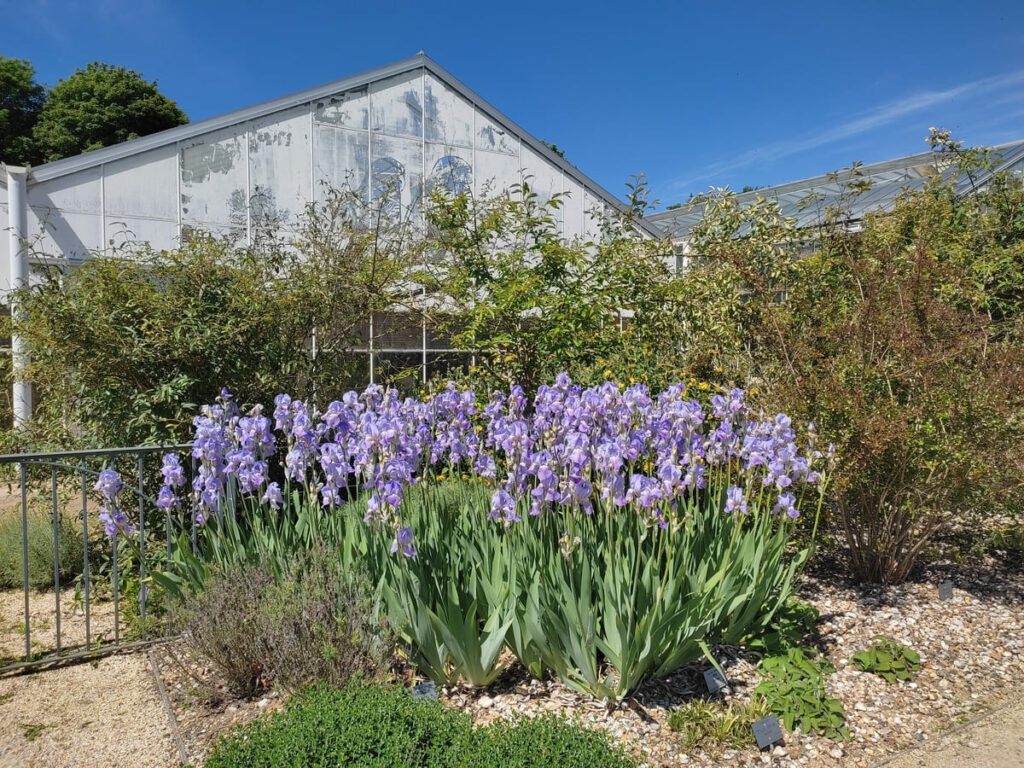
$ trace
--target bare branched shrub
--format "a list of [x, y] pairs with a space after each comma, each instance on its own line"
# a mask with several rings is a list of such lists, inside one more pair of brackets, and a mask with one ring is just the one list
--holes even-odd
[[375, 604], [360, 574], [343, 573], [340, 563], [323, 550], [293, 557], [283, 566], [281, 575], [275, 579], [270, 568], [253, 564], [234, 568], [213, 577], [204, 591], [187, 601], [186, 638], [195, 651], [206, 657], [227, 677], [230, 687], [238, 694], [251, 695], [272, 684], [293, 692], [318, 681], [340, 686], [356, 675], [370, 679], [378, 676], [385, 669], [393, 646], [387, 627], [377, 618]]

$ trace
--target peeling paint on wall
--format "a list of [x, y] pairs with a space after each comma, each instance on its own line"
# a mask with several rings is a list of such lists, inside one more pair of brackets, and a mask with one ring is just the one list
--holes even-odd
[[371, 129], [376, 132], [399, 136], [404, 136], [420, 138], [423, 134], [423, 106], [421, 102], [422, 72], [418, 70], [393, 77], [371, 84], [370, 99], [372, 110]]
[[249, 140], [250, 150], [253, 151], [263, 147], [281, 146], [286, 147], [291, 146], [292, 140], [292, 131], [282, 130], [273, 131], [265, 130], [250, 133]]
[[425, 137], [427, 141], [438, 141], [452, 146], [473, 147], [473, 126], [475, 121], [474, 107], [446, 84], [430, 74], [426, 74], [424, 84], [424, 99], [427, 105], [427, 118], [425, 128]]
[[476, 142], [477, 149], [511, 155], [519, 155], [519, 138], [504, 128], [478, 112], [476, 120], [477, 129]]
[[[181, 217], [183, 221], [208, 225], [211, 229], [238, 228], [239, 224], [239, 194], [243, 201], [247, 194], [246, 185], [247, 172], [245, 157], [248, 139], [246, 125], [242, 124], [231, 130], [210, 135], [207, 140], [182, 147], [180, 154], [181, 170]], [[185, 196], [191, 198], [186, 204]]]
[[368, 87], [364, 88], [335, 95], [314, 104], [313, 118], [315, 122], [349, 128], [368, 130]]
[[364, 198], [368, 193], [369, 159], [369, 137], [367, 133], [336, 128], [329, 125], [316, 125], [314, 150], [316, 194], [321, 196], [323, 183], [337, 189], [351, 189]]
[[241, 157], [240, 141], [236, 141], [197, 145], [182, 149], [182, 181], [187, 184], [197, 184], [206, 181], [214, 174], [227, 174]]

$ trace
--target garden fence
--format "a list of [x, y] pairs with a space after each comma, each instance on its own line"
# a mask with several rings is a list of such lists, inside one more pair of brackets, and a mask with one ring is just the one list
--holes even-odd
[[[161, 606], [162, 616], [147, 615], [150, 589], [146, 569], [159, 562], [170, 563], [173, 521], [171, 511], [158, 509], [152, 489], [159, 485], [159, 462], [164, 451], [189, 451], [191, 444], [0, 455], [0, 471], [6, 471], [10, 490], [20, 492], [20, 528], [21, 602], [16, 588], [3, 593], [0, 629], [0, 673], [148, 644], [169, 637], [175, 632], [170, 603]], [[124, 479], [125, 507], [137, 520], [137, 530], [130, 534], [105, 535], [93, 486], [101, 470], [115, 467]], [[18, 497], [13, 493], [0, 510], [0, 524], [13, 531], [19, 509]], [[9, 571], [17, 571], [18, 553], [3, 551]], [[7, 536], [5, 546], [9, 551], [17, 537]], [[10, 619], [20, 613], [20, 621]]]

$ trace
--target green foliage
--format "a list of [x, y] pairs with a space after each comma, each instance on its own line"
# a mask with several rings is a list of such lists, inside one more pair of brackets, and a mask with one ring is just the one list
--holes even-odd
[[25, 165], [34, 161], [34, 149], [31, 138], [31, 132], [45, 101], [46, 89], [35, 80], [35, 69], [28, 60], [10, 58], [0, 55], [0, 160], [13, 165]]
[[[796, 231], [774, 202], [758, 197], [744, 208], [730, 192], [707, 197], [705, 219], [694, 231], [693, 251], [702, 255], [680, 281], [681, 309], [689, 330], [686, 366], [697, 375], [722, 383], [747, 381], [757, 386], [765, 403], [803, 421], [814, 421], [822, 438], [835, 444], [839, 460], [834, 495], [837, 523], [850, 551], [852, 571], [863, 581], [897, 582], [905, 579], [930, 540], [963, 515], [1012, 509], [1019, 494], [1024, 403], [1018, 382], [1024, 366], [1024, 295], [1019, 289], [1024, 271], [1024, 181], [999, 175], [969, 197], [954, 194], [955, 181], [938, 177], [922, 190], [902, 196], [889, 213], [871, 215], [852, 229], [846, 207], [871, 186], [856, 166], [834, 179], [844, 190], [841, 206], [827, 212], [818, 231]], [[978, 173], [986, 158], [939, 137], [936, 162], [961, 167], [961, 175]]]
[[50, 90], [33, 130], [35, 151], [44, 163], [119, 143], [187, 123], [188, 119], [175, 103], [158, 92], [156, 81], [148, 82], [136, 71], [94, 61], [61, 81]]
[[[46, 589], [54, 586], [54, 548], [52, 514], [41, 508], [35, 507], [30, 509], [28, 517], [28, 548], [29, 586], [34, 589]], [[0, 517], [0, 589], [21, 589], [24, 583], [21, 506], [15, 510], [5, 511]], [[84, 547], [81, 521], [70, 515], [59, 514], [57, 533], [61, 583], [66, 587], [82, 572]]]
[[669, 729], [678, 733], [684, 749], [689, 750], [696, 747], [715, 752], [725, 748], [742, 748], [756, 743], [750, 725], [770, 713], [764, 698], [755, 697], [748, 702], [731, 701], [727, 703], [715, 700], [700, 699], [689, 702], [684, 706], [670, 711], [667, 720]]
[[791, 649], [805, 646], [810, 638], [816, 634], [816, 625], [820, 615], [818, 611], [813, 605], [795, 600], [791, 600], [777, 609], [767, 626], [763, 630], [744, 639], [743, 644], [749, 649], [763, 655], [777, 655], [785, 653]]
[[883, 636], [875, 636], [873, 645], [866, 650], [855, 654], [851, 660], [859, 669], [878, 675], [890, 683], [913, 680], [916, 672], [921, 668], [920, 655], [911, 649]]
[[481, 768], [499, 766], [510, 768], [541, 768], [545, 766], [564, 766], [568, 768], [633, 768], [637, 763], [627, 756], [620, 746], [612, 744], [608, 736], [601, 732], [584, 727], [553, 715], [545, 715], [540, 717], [515, 719], [511, 721], [497, 720], [482, 729], [479, 745], [470, 765]]
[[476, 350], [476, 366], [470, 378], [483, 386], [504, 387], [516, 382], [529, 392], [561, 371], [569, 371], [575, 380], [588, 386], [608, 378], [643, 380], [660, 386], [676, 373], [674, 351], [683, 332], [672, 303], [672, 282], [666, 265], [667, 243], [637, 237], [635, 224], [649, 206], [646, 184], [641, 180], [631, 186], [631, 206], [627, 215], [605, 219], [603, 236], [594, 244], [562, 239], [556, 218], [566, 200], [558, 195], [543, 203], [527, 181], [508, 195], [488, 199], [436, 194], [428, 211], [432, 258], [419, 279], [440, 299], [432, 320], [452, 337], [453, 347]]
[[461, 678], [484, 685], [500, 674], [499, 655], [504, 643], [535, 677], [550, 671], [575, 690], [603, 698], [619, 700], [648, 678], [663, 676], [706, 654], [709, 643], [735, 642], [756, 627], [765, 605], [771, 608], [788, 597], [794, 572], [805, 559], [806, 551], [789, 558], [785, 552], [789, 529], [767, 513], [744, 521], [699, 508], [682, 511], [668, 538], [654, 535], [641, 517], [601, 510], [573, 521], [568, 532], [555, 516], [537, 518], [532, 525], [506, 528], [485, 524], [489, 506], [481, 486], [417, 486], [402, 518], [417, 531], [417, 558], [389, 558], [390, 535], [373, 537], [367, 543], [372, 569], [380, 567], [391, 620], [419, 668], [441, 685]]
[[279, 573], [265, 566], [249, 565], [236, 566], [215, 574], [200, 593], [192, 595], [186, 603], [186, 636], [190, 645], [217, 666], [237, 693], [248, 696], [270, 683], [294, 691], [315, 683], [343, 685], [353, 676], [372, 677], [385, 668], [393, 645], [360, 572], [342, 564], [339, 559], [320, 548], [304, 555], [296, 554], [279, 565]]
[[768, 512], [741, 517], [719, 514], [721, 499], [709, 494], [684, 509], [665, 535], [655, 535], [642, 516], [617, 514], [600, 506], [594, 515], [574, 518], [567, 533], [556, 516], [541, 516], [528, 526], [501, 527], [488, 522], [489, 490], [479, 483], [426, 481], [413, 486], [403, 504], [403, 523], [416, 529], [416, 558], [395, 557], [390, 550], [394, 532], [364, 524], [365, 497], [334, 510], [323, 510], [315, 496], [294, 490], [285, 509], [271, 515], [245, 514], [240, 522], [212, 520], [201, 530], [197, 555], [183, 536], [175, 548], [173, 572], [154, 573], [153, 580], [180, 595], [202, 587], [215, 569], [251, 562], [273, 568], [294, 553], [319, 546], [336, 553], [345, 570], [364, 566], [372, 583], [379, 585], [389, 621], [406, 653], [422, 672], [440, 685], [465, 680], [475, 685], [489, 685], [502, 671], [501, 651], [507, 647], [534, 676], [552, 673], [576, 690], [607, 699], [619, 700], [648, 678], [663, 676], [707, 654], [709, 644], [737, 641], [756, 630], [790, 594], [794, 574], [809, 552], [787, 553], [790, 527]]
[[497, 526], [483, 524], [479, 511], [489, 509], [489, 490], [483, 485], [467, 483], [447, 483], [421, 488], [409, 521], [424, 533], [417, 545], [417, 557], [409, 559], [389, 556], [390, 540], [385, 536], [373, 536], [366, 544], [375, 548], [374, 566], [379, 570], [391, 622], [401, 634], [404, 645], [418, 669], [439, 684], [452, 684], [461, 679], [478, 686], [490, 685], [505, 668], [499, 659], [514, 619], [516, 587], [513, 544]]
[[[42, 391], [32, 430], [23, 438], [37, 443], [123, 445], [176, 441], [185, 437], [198, 403], [212, 402], [225, 385], [243, 402], [269, 402], [280, 392], [329, 401], [363, 378], [361, 363], [348, 351], [360, 325], [371, 313], [393, 304], [401, 278], [418, 251], [408, 243], [408, 222], [385, 222], [370, 234], [358, 223], [368, 212], [350, 192], [328, 191], [323, 201], [308, 205], [296, 235], [287, 243], [270, 231], [252, 248], [240, 248], [228, 240], [199, 235], [174, 251], [156, 252], [127, 243], [124, 255], [98, 256], [66, 273], [56, 267], [42, 275], [39, 283], [16, 296], [25, 314], [20, 329], [32, 355], [27, 375]], [[312, 355], [309, 341], [316, 331], [317, 353]]]
[[539, 768], [553, 764], [565, 768], [627, 768], [636, 764], [600, 734], [552, 717], [495, 724], [474, 730], [469, 714], [447, 709], [435, 701], [414, 700], [401, 688], [371, 686], [354, 683], [342, 690], [320, 687], [290, 701], [285, 711], [235, 731], [214, 748], [205, 765], [209, 768], [297, 768], [301, 766], [358, 766], [362, 768], [491, 768], [500, 764], [512, 768]]
[[763, 696], [771, 710], [781, 718], [787, 730], [791, 731], [798, 727], [805, 733], [818, 733], [832, 739], [849, 738], [850, 734], [845, 725], [845, 714], [840, 700], [827, 696], [825, 688], [825, 678], [834, 671], [834, 667], [828, 660], [802, 648], [791, 648], [783, 654], [765, 657], [760, 668], [764, 678], [754, 691], [758, 695]]
[[559, 148], [557, 144], [548, 142], [544, 140], [541, 140], [541, 143], [551, 151], [560, 157], [564, 159], [565, 155], [564, 151]]

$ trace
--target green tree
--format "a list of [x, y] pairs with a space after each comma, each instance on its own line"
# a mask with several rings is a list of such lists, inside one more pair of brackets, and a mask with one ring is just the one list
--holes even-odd
[[0, 160], [14, 164], [26, 165], [34, 160], [34, 149], [31, 134], [45, 101], [46, 93], [45, 87], [35, 81], [35, 70], [28, 60], [10, 58], [0, 55]]
[[174, 103], [159, 92], [155, 81], [147, 82], [137, 71], [102, 63], [94, 62], [79, 70], [52, 88], [33, 131], [37, 154], [44, 163], [119, 143], [187, 123], [189, 118]]

